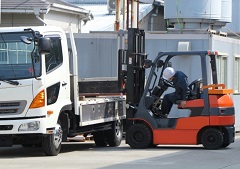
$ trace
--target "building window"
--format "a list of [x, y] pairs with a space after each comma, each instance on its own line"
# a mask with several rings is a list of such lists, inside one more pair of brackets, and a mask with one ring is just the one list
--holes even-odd
[[240, 56], [238, 55], [239, 56], [235, 56], [234, 72], [234, 92], [236, 93], [240, 93]]
[[227, 56], [225, 55], [218, 55], [216, 61], [217, 69], [217, 73], [218, 79], [217, 79], [219, 84], [227, 84]]
[[1, 43], [0, 46], [0, 64], [16, 64], [31, 63], [31, 53], [33, 48], [33, 44], [30, 45], [24, 44], [21, 42], [10, 42], [6, 43]]

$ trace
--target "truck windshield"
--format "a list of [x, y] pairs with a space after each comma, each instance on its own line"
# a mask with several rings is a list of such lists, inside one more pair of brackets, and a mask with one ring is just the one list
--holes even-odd
[[33, 35], [31, 33], [23, 32], [16, 32], [12, 33], [1, 33], [0, 36], [0, 80], [13, 80], [30, 78], [34, 77], [34, 68], [36, 77], [40, 76], [40, 57], [38, 52], [37, 45], [34, 50], [34, 43], [28, 44], [23, 43], [20, 38], [21, 36], [25, 36], [30, 38], [33, 39]]

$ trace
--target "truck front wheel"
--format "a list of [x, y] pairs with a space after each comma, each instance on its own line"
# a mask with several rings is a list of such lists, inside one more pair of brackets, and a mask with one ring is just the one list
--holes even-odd
[[43, 152], [48, 156], [55, 156], [59, 154], [61, 147], [61, 145], [63, 133], [61, 126], [58, 123], [55, 128], [55, 132], [52, 134], [50, 134], [42, 138], [42, 144]]

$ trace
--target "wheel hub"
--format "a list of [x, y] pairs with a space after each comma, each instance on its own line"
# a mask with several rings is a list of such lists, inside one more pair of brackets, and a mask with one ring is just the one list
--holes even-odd
[[118, 135], [118, 138], [121, 134], [120, 130], [121, 126], [120, 128], [121, 124], [121, 122], [119, 121], [117, 121], [115, 125], [115, 132], [117, 137]]
[[55, 148], [58, 148], [60, 145], [62, 141], [62, 138], [63, 132], [61, 127], [58, 123], [56, 127], [55, 126], [54, 140], [54, 144]]
[[138, 140], [136, 141], [141, 142], [143, 140], [144, 136], [142, 132], [136, 132], [134, 136], [135, 140]]
[[208, 142], [210, 143], [214, 143], [216, 140], [214, 136], [212, 135], [211, 134], [208, 138]]

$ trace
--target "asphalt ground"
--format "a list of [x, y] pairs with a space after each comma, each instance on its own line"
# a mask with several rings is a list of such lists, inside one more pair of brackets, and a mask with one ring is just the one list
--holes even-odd
[[94, 142], [90, 140], [83, 142], [69, 142], [62, 145], [61, 153], [57, 156], [44, 156], [40, 148], [24, 148], [21, 146], [15, 146], [11, 148], [0, 148], [0, 169], [240, 169], [240, 135], [237, 132], [235, 142], [231, 144], [227, 148], [216, 150], [205, 150], [202, 145], [192, 146], [187, 146], [177, 145], [173, 146], [165, 145], [158, 146], [154, 148], [144, 149], [131, 149], [123, 140], [121, 145], [118, 147], [108, 147], [100, 148], [95, 146]]

